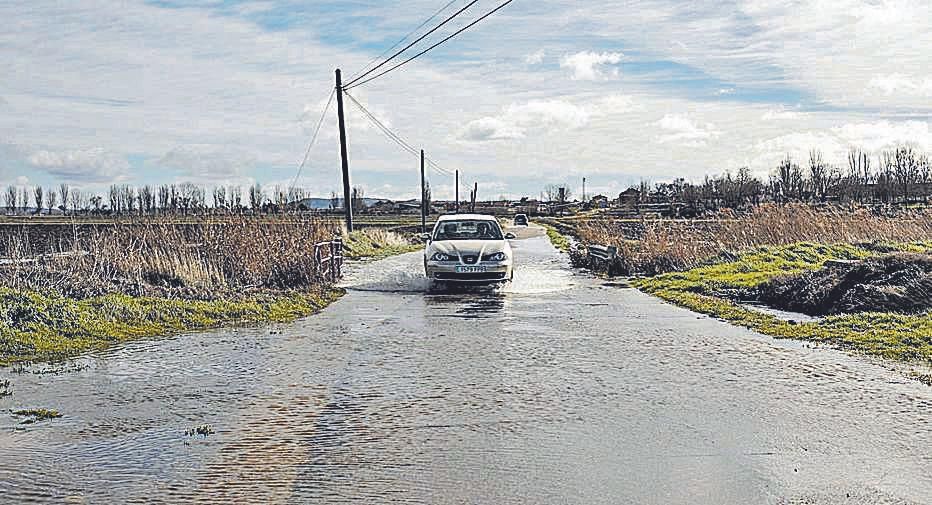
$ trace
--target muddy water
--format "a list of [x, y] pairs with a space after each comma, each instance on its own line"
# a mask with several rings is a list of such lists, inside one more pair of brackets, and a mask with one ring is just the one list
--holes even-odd
[[[651, 503], [932, 503], [932, 389], [842, 353], [775, 341], [662, 303], [633, 290], [621, 289], [572, 272], [541, 236], [515, 242], [519, 268], [511, 287], [481, 292], [428, 292], [419, 277], [420, 255], [408, 255], [357, 268], [347, 278], [348, 295], [319, 315], [292, 324], [211, 332], [135, 344], [84, 357], [57, 374], [47, 368], [0, 373], [13, 381], [14, 395], [0, 401], [0, 502], [143, 503]], [[6, 408], [45, 407], [61, 410], [64, 418], [21, 426]], [[185, 436], [185, 430], [204, 424], [214, 426], [210, 436]]]

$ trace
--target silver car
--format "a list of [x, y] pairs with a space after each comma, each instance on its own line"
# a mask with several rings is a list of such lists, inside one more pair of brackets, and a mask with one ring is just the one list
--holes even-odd
[[428, 242], [425, 248], [424, 257], [425, 274], [431, 281], [445, 283], [465, 283], [482, 284], [505, 283], [513, 279], [513, 260], [512, 251], [508, 240], [516, 237], [512, 234], [503, 232], [498, 222], [493, 216], [474, 214], [457, 214], [440, 217], [431, 233], [423, 236]]

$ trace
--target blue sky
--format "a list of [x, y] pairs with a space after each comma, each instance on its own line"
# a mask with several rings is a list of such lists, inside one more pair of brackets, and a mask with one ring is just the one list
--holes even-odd
[[[925, 0], [863, 0], [678, 2], [671, 0], [554, 0], [543, 2], [516, 0], [497, 15], [422, 59], [351, 93], [414, 146], [424, 147], [443, 168], [460, 168], [465, 182], [477, 181], [487, 196], [537, 194], [548, 184], [568, 184], [578, 191], [584, 175], [591, 192], [616, 193], [638, 180], [701, 179], [704, 175], [747, 166], [764, 178], [787, 153], [801, 159], [815, 147], [840, 166], [854, 145], [876, 152], [899, 143], [912, 143], [932, 154], [932, 54], [932, 6]], [[7, 20], [0, 48], [0, 185], [69, 184], [97, 192], [112, 183], [150, 184], [190, 181], [205, 185], [289, 184], [331, 89], [334, 67], [351, 75], [448, 1], [444, 0], [381, 1], [247, 0], [85, 0], [81, 2], [33, 0], [0, 3], [0, 16]], [[353, 181], [373, 196], [404, 198], [418, 194], [417, 160], [389, 142], [357, 111], [347, 106]], [[339, 189], [339, 162], [332, 108], [298, 185], [321, 197]], [[437, 196], [451, 196], [452, 180], [438, 172], [429, 174]], [[450, 31], [500, 3], [481, 0]], [[447, 13], [468, 3], [458, 0]]]

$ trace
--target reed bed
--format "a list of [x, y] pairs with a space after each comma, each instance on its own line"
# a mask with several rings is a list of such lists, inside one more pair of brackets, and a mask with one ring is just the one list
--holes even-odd
[[[703, 264], [716, 257], [733, 255], [765, 245], [772, 246], [788, 245], [800, 242], [814, 242], [830, 244], [880, 242], [906, 242], [932, 239], [932, 213], [925, 211], [904, 212], [897, 216], [879, 216], [866, 209], [816, 208], [802, 204], [781, 205], [769, 204], [757, 207], [747, 213], [738, 214], [732, 211], [723, 211], [711, 219], [643, 221], [634, 232], [630, 221], [589, 221], [577, 225], [577, 234], [582, 242], [612, 245], [618, 248], [618, 259], [611, 267], [618, 274], [653, 274], [689, 269]], [[583, 255], [576, 255], [577, 260], [584, 261]]]
[[111, 293], [205, 299], [253, 289], [283, 290], [313, 287], [319, 284], [313, 252], [315, 243], [329, 240], [340, 232], [330, 223], [311, 218], [292, 218], [260, 221], [249, 217], [227, 217], [180, 224], [167, 220], [141, 218], [136, 222], [74, 227], [65, 239], [33, 243], [24, 231], [7, 235], [6, 257], [0, 260], [0, 285], [11, 288], [38, 291], [53, 291], [70, 297], [83, 298]]

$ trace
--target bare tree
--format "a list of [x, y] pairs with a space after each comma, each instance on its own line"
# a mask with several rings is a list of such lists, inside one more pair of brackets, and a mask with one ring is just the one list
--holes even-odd
[[262, 186], [258, 183], [254, 183], [249, 189], [249, 201], [250, 207], [253, 211], [255, 213], [259, 211], [263, 203], [263, 193]]
[[29, 190], [25, 186], [21, 188], [21, 195], [20, 200], [22, 207], [22, 212], [24, 215], [28, 212], [29, 200]]
[[75, 188], [70, 190], [70, 201], [72, 212], [75, 214], [77, 214], [79, 210], [82, 210], [84, 206], [82, 198], [84, 197], [81, 191]]
[[354, 186], [352, 192], [352, 208], [355, 213], [361, 213], [365, 209], [364, 196], [365, 192], [363, 186]]
[[824, 162], [822, 152], [818, 150], [810, 150], [809, 169], [810, 180], [814, 198], [821, 202], [825, 202], [827, 195], [829, 183], [828, 176], [828, 165]]
[[229, 191], [230, 197], [230, 209], [238, 213], [241, 213], [242, 207], [242, 186], [231, 186]]
[[156, 205], [156, 196], [152, 187], [148, 185], [145, 185], [137, 189], [137, 193], [139, 202], [139, 208], [140, 214], [151, 214], [154, 212]]
[[852, 149], [848, 155], [848, 177], [853, 195], [854, 199], [860, 203], [867, 195], [867, 189], [872, 180], [871, 169], [871, 160], [867, 153], [859, 149]]
[[36, 206], [36, 213], [41, 214], [42, 209], [44, 205], [44, 199], [45, 193], [42, 186], [35, 186], [34, 191], [33, 189], [35, 208]]
[[53, 208], [56, 208], [57, 202], [57, 193], [50, 189], [47, 193], [47, 201], [48, 215], [52, 215]]
[[928, 199], [932, 190], [932, 163], [927, 155], [922, 155], [919, 159], [919, 181], [922, 187], [922, 197], [924, 205], [928, 205]]
[[61, 209], [63, 214], [67, 214], [67, 212], [69, 201], [69, 197], [71, 189], [67, 183], [61, 183], [59, 186], [59, 194], [61, 198]]
[[16, 186], [10, 185], [7, 189], [5, 196], [5, 202], [7, 207], [10, 214], [16, 214], [17, 198], [18, 192]]
[[910, 190], [919, 177], [920, 169], [920, 165], [919, 156], [912, 147], [904, 146], [896, 149], [894, 154], [893, 173], [894, 177], [902, 195], [904, 205], [909, 205]]

